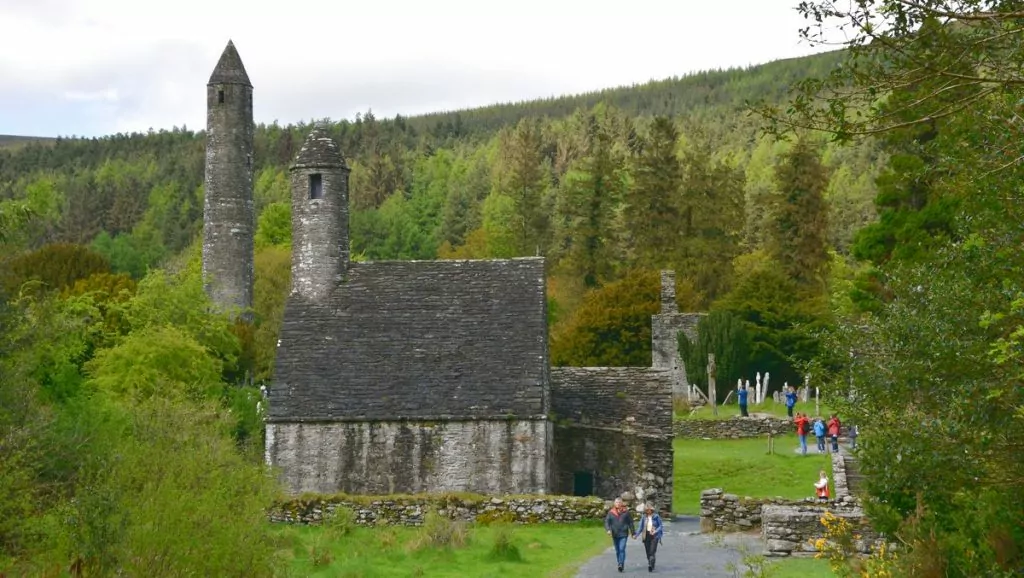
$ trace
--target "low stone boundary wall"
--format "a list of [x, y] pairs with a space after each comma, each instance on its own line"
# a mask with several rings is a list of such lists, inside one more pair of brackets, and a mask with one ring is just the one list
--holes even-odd
[[854, 550], [862, 554], [869, 554], [872, 547], [878, 544], [882, 539], [880, 534], [871, 528], [861, 508], [857, 507], [839, 507], [767, 505], [762, 509], [762, 537], [764, 541], [766, 556], [783, 557], [794, 555], [810, 555], [817, 552], [814, 542], [825, 536], [826, 530], [821, 520], [827, 513], [850, 524], [853, 537]]
[[749, 417], [733, 417], [726, 419], [705, 419], [695, 418], [674, 420], [673, 431], [675, 437], [695, 439], [738, 439], [765, 436], [769, 434], [776, 435], [796, 432], [791, 420], [787, 418]]
[[416, 496], [306, 496], [280, 501], [269, 508], [268, 517], [271, 522], [295, 524], [317, 524], [323, 521], [324, 515], [339, 507], [349, 507], [355, 514], [355, 523], [362, 525], [386, 524], [393, 525], [414, 526], [421, 525], [427, 512], [432, 511], [450, 519], [481, 522], [504, 521], [523, 524], [546, 523], [565, 523], [603, 519], [610, 504], [603, 499], [590, 497], [550, 496], [519, 496], [497, 497], [443, 494]]
[[797, 507], [814, 507], [820, 514], [829, 509], [846, 509], [859, 507], [859, 501], [849, 493], [845, 468], [845, 457], [841, 454], [832, 454], [832, 483], [834, 491], [831, 501], [823, 504], [811, 497], [800, 500], [777, 498], [742, 498], [735, 494], [730, 494], [719, 488], [704, 490], [700, 498], [702, 532], [732, 532], [752, 530], [762, 526], [764, 509], [770, 506]]

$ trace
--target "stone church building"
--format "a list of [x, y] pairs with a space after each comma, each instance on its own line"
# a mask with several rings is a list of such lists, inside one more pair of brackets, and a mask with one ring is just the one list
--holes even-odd
[[[266, 422], [266, 461], [277, 469], [289, 492], [376, 494], [463, 491], [490, 494], [552, 494], [612, 496], [639, 490], [665, 511], [671, 507], [673, 466], [672, 391], [685, 387], [685, 373], [675, 345], [679, 330], [693, 335], [698, 315], [677, 312], [674, 273], [662, 272], [662, 310], [653, 320], [654, 367], [594, 368], [550, 367], [544, 258], [515, 259], [351, 262], [349, 240], [349, 168], [339, 147], [322, 126], [312, 129], [290, 168], [292, 216], [292, 282], [280, 334]], [[234, 44], [229, 42], [209, 81], [203, 267], [209, 294], [219, 307], [251, 308], [253, 275], [252, 86]]]

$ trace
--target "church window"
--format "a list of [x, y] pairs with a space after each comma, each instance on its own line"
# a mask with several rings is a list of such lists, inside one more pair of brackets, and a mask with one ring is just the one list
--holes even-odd
[[221, 90], [218, 90], [218, 103], [223, 104], [225, 101], [225, 94], [223, 89], [219, 89]]
[[322, 175], [318, 173], [309, 175], [309, 199], [321, 199], [323, 196]]

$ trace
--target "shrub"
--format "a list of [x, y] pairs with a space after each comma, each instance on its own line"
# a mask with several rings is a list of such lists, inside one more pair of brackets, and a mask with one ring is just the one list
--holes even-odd
[[457, 548], [465, 546], [469, 540], [468, 525], [463, 521], [453, 521], [434, 512], [428, 512], [424, 518], [424, 522], [419, 531], [419, 535], [410, 544], [411, 550], [420, 550], [430, 548], [440, 549]]
[[511, 562], [519, 562], [523, 560], [518, 546], [514, 543], [513, 538], [514, 533], [512, 527], [507, 525], [502, 525], [497, 528], [489, 555], [492, 560]]
[[328, 534], [333, 538], [340, 538], [350, 534], [355, 527], [357, 517], [355, 512], [350, 508], [339, 505], [325, 515], [323, 523]]

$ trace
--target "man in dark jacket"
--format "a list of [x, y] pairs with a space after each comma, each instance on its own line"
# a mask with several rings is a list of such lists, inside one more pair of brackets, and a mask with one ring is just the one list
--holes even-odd
[[621, 498], [616, 498], [613, 507], [606, 516], [604, 524], [606, 531], [612, 538], [616, 554], [617, 564], [619, 572], [623, 572], [628, 537], [635, 532], [634, 522], [628, 509], [624, 506]]

